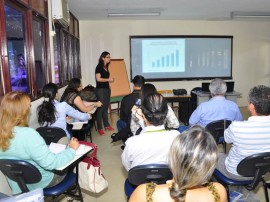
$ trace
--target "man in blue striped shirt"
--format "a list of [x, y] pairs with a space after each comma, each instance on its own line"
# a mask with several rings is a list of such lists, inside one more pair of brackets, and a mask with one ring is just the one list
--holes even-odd
[[237, 167], [241, 160], [251, 155], [258, 153], [266, 152], [270, 152], [270, 88], [262, 85], [260, 85], [252, 88], [249, 93], [248, 98], [248, 108], [251, 114], [247, 121], [235, 121], [226, 129], [224, 133], [224, 137], [226, 142], [232, 144], [232, 146], [227, 157], [226, 154], [220, 154], [217, 166], [217, 169], [223, 173], [226, 176], [232, 179], [239, 180], [244, 180], [248, 178], [240, 176], [237, 172]]

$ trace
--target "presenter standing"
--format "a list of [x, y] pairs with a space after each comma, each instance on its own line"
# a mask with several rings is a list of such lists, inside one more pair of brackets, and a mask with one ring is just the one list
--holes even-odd
[[97, 66], [95, 71], [96, 83], [96, 93], [98, 100], [100, 100], [103, 104], [103, 106], [97, 109], [97, 115], [96, 113], [97, 119], [97, 123], [98, 131], [100, 135], [104, 135], [105, 133], [102, 127], [102, 122], [105, 129], [106, 130], [114, 131], [114, 128], [110, 126], [108, 119], [108, 108], [110, 103], [110, 99], [111, 91], [109, 83], [110, 83], [114, 82], [114, 78], [110, 78], [110, 73], [108, 68], [110, 63], [110, 53], [106, 51], [100, 55], [99, 62]]

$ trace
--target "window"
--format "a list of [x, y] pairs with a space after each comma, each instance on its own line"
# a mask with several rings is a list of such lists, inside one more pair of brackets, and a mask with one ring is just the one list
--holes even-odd
[[7, 5], [4, 5], [4, 9], [6, 18], [6, 24], [7, 46], [8, 55], [9, 71], [9, 78], [12, 91], [21, 91], [29, 94], [29, 89], [27, 71], [28, 67], [27, 62], [25, 59], [25, 51], [26, 47], [25, 34], [25, 13], [19, 10], [17, 10]]
[[60, 29], [56, 29], [55, 31], [56, 33], [53, 38], [54, 57], [54, 66], [55, 82], [56, 84], [60, 84], [63, 83], [63, 82], [60, 76], [61, 75], [60, 68], [61, 70], [60, 65], [60, 43], [59, 45], [60, 37]]
[[80, 58], [80, 41], [78, 39], [74, 38], [74, 55], [73, 53], [74, 57], [74, 77], [81, 78], [81, 73]]
[[33, 26], [32, 24], [33, 30], [33, 41], [34, 49], [35, 69], [35, 78], [37, 90], [38, 95], [41, 95], [43, 86], [46, 84], [46, 77], [45, 58], [45, 39], [44, 32], [45, 34], [44, 22], [38, 18], [34, 17], [33, 20]]
[[79, 35], [79, 22], [71, 13], [70, 17], [71, 25], [67, 28], [63, 28], [56, 24], [56, 34], [54, 37], [54, 64], [55, 82], [61, 86], [67, 84], [70, 79], [75, 77], [77, 78], [81, 78], [80, 54], [80, 45], [79, 47], [80, 42], [78, 37]]
[[2, 55], [1, 60], [2, 66], [0, 66], [2, 74], [3, 84], [3, 92], [18, 91], [28, 93], [34, 98], [40, 96], [42, 87], [50, 80], [51, 73], [48, 68], [48, 58], [47, 56], [49, 51], [48, 46], [48, 30], [47, 9], [47, 4], [46, 0], [34, 0], [30, 1], [26, 0], [22, 1], [0, 0], [0, 27], [1, 31], [0, 36], [0, 48]]
[[70, 27], [65, 28], [56, 22], [56, 34], [53, 39], [54, 61], [54, 70], [49, 68], [50, 64], [49, 59], [50, 54], [49, 45], [49, 32], [47, 0], [22, 0], [18, 1], [10, 0], [0, 0], [0, 65], [1, 78], [0, 85], [0, 97], [5, 93], [12, 91], [19, 91], [27, 93], [35, 99], [41, 96], [41, 90], [45, 84], [52, 80], [52, 71], [54, 71], [54, 81], [61, 86], [66, 85], [69, 80], [74, 77], [81, 78], [80, 56], [79, 45], [79, 21], [71, 14], [72, 21]]

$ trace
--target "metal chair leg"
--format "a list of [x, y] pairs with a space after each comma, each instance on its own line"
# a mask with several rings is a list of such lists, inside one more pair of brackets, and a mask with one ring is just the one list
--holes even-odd
[[226, 190], [227, 194], [227, 198], [228, 202], [230, 202], [230, 195], [229, 186], [227, 185], [225, 185]]
[[270, 185], [269, 183], [266, 183], [263, 179], [263, 185], [265, 194], [266, 202], [269, 202], [268, 189], [269, 184]]

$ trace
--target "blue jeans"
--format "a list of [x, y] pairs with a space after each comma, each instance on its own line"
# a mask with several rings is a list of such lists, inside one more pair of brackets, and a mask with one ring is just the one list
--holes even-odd
[[127, 123], [124, 121], [120, 119], [117, 121], [117, 127], [118, 131], [120, 131], [125, 128], [127, 127]]
[[186, 130], [189, 129], [189, 126], [186, 126], [182, 125], [184, 126], [179, 126], [178, 131], [181, 133]]

